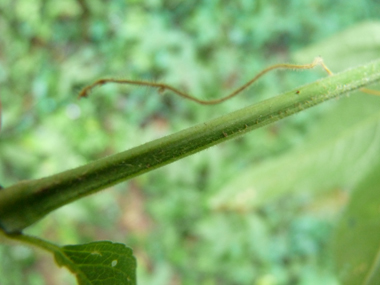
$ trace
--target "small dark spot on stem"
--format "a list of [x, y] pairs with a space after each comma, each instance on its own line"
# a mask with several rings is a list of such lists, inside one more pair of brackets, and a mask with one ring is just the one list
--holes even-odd
[[297, 89], [296, 94], [300, 94], [300, 91], [298, 90]]
[[98, 80], [97, 84], [98, 82], [98, 85], [103, 85], [107, 83], [107, 80], [105, 79], [102, 79]]
[[158, 89], [158, 93], [163, 94], [166, 90], [167, 89], [163, 86], [160, 86]]

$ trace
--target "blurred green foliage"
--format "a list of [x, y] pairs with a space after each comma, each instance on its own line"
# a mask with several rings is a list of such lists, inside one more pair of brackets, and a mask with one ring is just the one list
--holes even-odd
[[336, 233], [334, 237], [334, 248], [337, 266], [343, 284], [378, 284], [380, 280], [380, 274], [378, 266], [380, 261], [379, 256], [378, 230], [380, 223], [380, 219], [378, 214], [380, 202], [379, 195], [379, 181], [380, 167], [378, 164], [370, 173], [353, 191], [350, 202], [347, 206], [337, 227]]
[[[160, 95], [155, 90], [108, 85], [98, 89], [87, 100], [77, 101], [76, 96], [80, 88], [98, 78], [106, 76], [163, 81], [203, 98], [217, 98], [250, 78], [264, 67], [274, 63], [289, 61], [305, 47], [318, 42], [364, 20], [379, 19], [380, 7], [378, 1], [264, 1], [260, 0], [216, 1], [129, 0], [92, 1], [4, 0], [0, 2], [0, 78], [3, 125], [0, 135], [0, 185], [8, 186], [22, 179], [34, 179], [65, 170], [185, 128], [324, 76], [323, 71], [309, 71], [302, 73], [280, 72], [269, 75], [254, 86], [251, 91], [221, 105], [206, 107], [182, 100], [170, 94]], [[104, 239], [125, 243], [133, 249], [138, 261], [138, 281], [145, 284], [336, 284], [336, 276], [332, 267], [327, 245], [339, 210], [346, 201], [347, 192], [338, 185], [321, 195], [304, 191], [283, 195], [247, 211], [215, 209], [209, 206], [209, 200], [241, 172], [253, 165], [259, 165], [301, 145], [318, 120], [337, 102], [331, 102], [228, 143], [220, 145], [62, 208], [30, 228], [28, 232], [62, 244], [72, 244]], [[0, 284], [69, 284], [71, 277], [55, 268], [51, 258], [20, 246], [11, 247], [1, 246]], [[304, 62], [312, 62], [314, 54]]]

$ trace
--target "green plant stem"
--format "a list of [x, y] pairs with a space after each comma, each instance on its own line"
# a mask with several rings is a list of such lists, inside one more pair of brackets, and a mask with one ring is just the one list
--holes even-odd
[[380, 59], [369, 64], [334, 75], [304, 86], [294, 90], [198, 125], [160, 139], [155, 140], [127, 151], [98, 160], [77, 168], [44, 178], [35, 180], [22, 181], [10, 187], [5, 188], [0, 191], [0, 225], [7, 232], [17, 232], [37, 221], [50, 212], [66, 204], [120, 182], [142, 174], [217, 144], [244, 134], [252, 130], [277, 121], [327, 100], [337, 97], [380, 80]]
[[64, 265], [73, 273], [76, 275], [78, 274], [78, 267], [66, 256], [61, 247], [55, 244], [43, 239], [29, 235], [24, 234], [20, 233], [7, 233], [0, 229], [0, 237], [2, 238], [4, 237], [11, 240], [32, 246], [32, 247], [36, 247], [52, 254], [56, 259], [58, 258], [64, 261]]
[[2, 235], [7, 238], [13, 240], [36, 247], [54, 254], [56, 252], [61, 250], [59, 246], [42, 239], [32, 236], [19, 233], [14, 233], [10, 234], [6, 233], [1, 230], [0, 231], [0, 235]]

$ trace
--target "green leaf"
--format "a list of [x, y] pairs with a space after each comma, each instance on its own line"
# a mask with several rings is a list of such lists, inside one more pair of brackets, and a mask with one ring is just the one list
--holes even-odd
[[113, 243], [109, 241], [99, 241], [86, 244], [59, 246], [46, 240], [33, 236], [20, 233], [9, 234], [0, 229], [0, 240], [7, 242], [11, 240], [21, 242], [44, 250], [54, 255], [56, 262], [59, 266], [64, 266], [70, 270], [76, 277], [80, 285], [84, 284], [88, 285], [115, 284], [136, 284], [136, 261], [131, 249], [120, 243]]
[[217, 144], [242, 135], [252, 130], [274, 122], [330, 99], [335, 98], [352, 91], [380, 80], [380, 59], [369, 64], [334, 75], [267, 100], [261, 102], [171, 135], [145, 144], [124, 152], [98, 160], [81, 167], [40, 179], [28, 181], [23, 181], [0, 191], [0, 226], [8, 233], [17, 232], [37, 221], [52, 211], [73, 201], [96, 192], [120, 182], [142, 174], [200, 151]]
[[362, 284], [371, 285], [380, 284], [380, 193], [379, 189], [380, 164], [378, 164], [368, 176], [357, 186], [352, 195], [349, 203], [338, 225], [334, 239], [333, 253], [340, 278], [343, 284], [349, 285], [352, 284]]
[[136, 284], [136, 260], [132, 253], [132, 250], [123, 244], [106, 241], [100, 241], [86, 244], [74, 245], [69, 245], [61, 247], [61, 249], [54, 252], [55, 258], [58, 265], [67, 267], [71, 272], [75, 274], [79, 284], [93, 285], [120, 284]]
[[333, 189], [338, 187], [343, 189], [352, 188], [367, 174], [378, 161], [380, 154], [380, 114], [378, 110], [380, 103], [380, 97], [366, 95], [361, 93], [341, 101], [326, 114], [306, 140], [304, 145], [279, 157], [276, 157], [261, 164], [252, 166], [241, 173], [228, 183], [215, 195], [210, 199], [210, 207], [237, 210], [247, 210], [261, 205], [286, 194], [297, 192], [313, 192]]
[[371, 21], [369, 22], [364, 22], [351, 27], [343, 32], [336, 34], [329, 38], [299, 51], [294, 54], [293, 59], [296, 62], [305, 62], [311, 57], [318, 55], [322, 57], [327, 65], [334, 71], [339, 71], [347, 68], [356, 66], [375, 59], [379, 57], [380, 41], [380, 21]]

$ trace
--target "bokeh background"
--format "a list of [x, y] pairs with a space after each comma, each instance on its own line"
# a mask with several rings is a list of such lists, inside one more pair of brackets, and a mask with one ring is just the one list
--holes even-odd
[[[380, 4], [378, 0], [354, 1], [285, 1], [239, 0], [231, 1], [115, 0], [103, 1], [1, 0], [0, 6], [0, 98], [2, 105], [2, 127], [0, 135], [0, 184], [5, 187], [24, 179], [35, 179], [66, 170], [186, 128], [271, 97], [327, 75], [319, 68], [303, 72], [280, 71], [270, 74], [238, 97], [217, 106], [201, 106], [168, 93], [161, 95], [157, 90], [141, 87], [106, 85], [93, 91], [88, 99], [77, 100], [77, 95], [82, 87], [101, 77], [125, 78], [164, 82], [204, 99], [218, 98], [244, 83], [266, 66], [280, 62], [309, 63], [320, 54], [328, 65], [337, 72], [378, 57]], [[326, 103], [232, 141], [222, 144], [63, 207], [25, 231], [62, 245], [104, 240], [124, 243], [133, 249], [138, 263], [139, 284], [339, 284], [328, 245], [341, 210], [347, 202], [350, 190], [362, 176], [352, 169], [346, 171], [347, 161], [332, 165], [335, 172], [330, 176], [321, 170], [331, 159], [307, 148], [325, 141], [335, 132], [332, 122], [346, 122], [347, 128], [356, 118], [345, 114], [355, 114], [363, 103], [373, 112], [379, 100], [355, 93], [352, 97]], [[0, 250], [0, 284], [75, 284], [74, 278], [64, 269], [58, 269], [50, 255], [19, 245], [1, 245]], [[256, 194], [260, 187], [272, 187], [268, 195]], [[314, 165], [317, 170], [296, 166], [300, 164]], [[362, 162], [369, 168], [372, 163]]]

